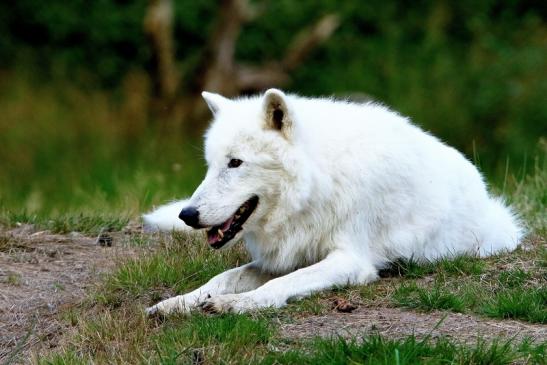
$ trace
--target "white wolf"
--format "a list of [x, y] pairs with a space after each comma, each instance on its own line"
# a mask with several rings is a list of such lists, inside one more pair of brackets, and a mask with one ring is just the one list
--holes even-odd
[[197, 228], [207, 228], [208, 244], [215, 248], [225, 247], [242, 238], [252, 258], [252, 262], [216, 276], [203, 286], [189, 293], [165, 300], [148, 309], [148, 313], [188, 312], [196, 308], [219, 312], [242, 312], [267, 307], [282, 307], [290, 299], [302, 297], [327, 288], [351, 284], [365, 284], [378, 279], [378, 270], [393, 260], [402, 258], [424, 261], [468, 253], [483, 256], [514, 249], [524, 233], [517, 218], [501, 199], [490, 196], [480, 173], [462, 154], [410, 123], [408, 119], [376, 103], [357, 104], [329, 99], [314, 99], [284, 94], [281, 90], [270, 89], [262, 96], [232, 100], [204, 91], [203, 96], [215, 116], [205, 138], [205, 153], [208, 169], [204, 180], [189, 200], [172, 203], [144, 216], [146, 226], [163, 230]]

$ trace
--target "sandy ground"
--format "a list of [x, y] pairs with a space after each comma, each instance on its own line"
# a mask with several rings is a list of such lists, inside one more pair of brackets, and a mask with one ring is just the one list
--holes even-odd
[[305, 317], [297, 320], [293, 323], [282, 325], [281, 330], [281, 336], [292, 338], [309, 338], [315, 336], [330, 337], [328, 336], [357, 337], [373, 334], [382, 334], [389, 338], [402, 338], [412, 334], [421, 339], [425, 337], [437, 338], [442, 336], [452, 338], [461, 343], [476, 344], [479, 338], [486, 340], [507, 340], [513, 338], [517, 342], [527, 337], [535, 342], [547, 341], [547, 326], [509, 320], [501, 321], [483, 318], [465, 314], [444, 312], [436, 312], [422, 313], [396, 308], [373, 308], [361, 307], [350, 313], [330, 313], [325, 315]]
[[63, 322], [58, 315], [78, 304], [84, 297], [87, 290], [100, 279], [102, 273], [112, 268], [118, 258], [131, 254], [131, 250], [117, 246], [115, 238], [112, 247], [103, 247], [97, 244], [95, 238], [86, 237], [76, 233], [65, 235], [57, 235], [44, 231], [36, 233], [31, 226], [23, 225], [15, 229], [0, 232], [0, 363], [9, 362], [11, 354], [15, 352], [25, 358], [33, 351], [55, 346], [65, 329]]

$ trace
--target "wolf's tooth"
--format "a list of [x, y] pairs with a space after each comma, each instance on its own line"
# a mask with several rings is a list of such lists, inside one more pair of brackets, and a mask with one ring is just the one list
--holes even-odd
[[219, 237], [222, 239], [224, 236], [224, 234], [222, 230], [221, 229], [220, 227], [218, 230]]

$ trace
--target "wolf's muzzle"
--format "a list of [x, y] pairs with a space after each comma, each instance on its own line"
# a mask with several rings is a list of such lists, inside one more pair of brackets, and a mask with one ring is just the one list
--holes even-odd
[[194, 207], [187, 207], [183, 209], [182, 209], [179, 215], [179, 217], [183, 222], [189, 226], [197, 229], [200, 228], [205, 228], [199, 222], [199, 211]]

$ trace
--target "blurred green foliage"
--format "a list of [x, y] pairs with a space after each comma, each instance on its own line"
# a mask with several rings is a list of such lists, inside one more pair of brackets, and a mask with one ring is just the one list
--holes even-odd
[[[503, 179], [508, 158], [510, 171], [522, 172], [526, 158], [536, 154], [537, 141], [547, 133], [547, 1], [407, 1], [267, 0], [261, 16], [244, 27], [237, 46], [237, 60], [257, 63], [280, 58], [297, 32], [326, 13], [335, 12], [341, 16], [341, 26], [327, 43], [314, 51], [310, 58], [293, 74], [289, 90], [303, 94], [376, 99], [411, 117], [414, 121], [472, 157], [479, 156], [482, 169]], [[0, 3], [0, 105], [3, 114], [0, 120], [0, 204], [40, 210], [71, 190], [66, 207], [126, 205], [126, 201], [141, 196], [135, 210], [167, 198], [191, 192], [204, 172], [199, 150], [200, 141], [188, 141], [178, 135], [164, 136], [147, 118], [147, 78], [134, 76], [149, 68], [150, 54], [142, 28], [146, 1], [59, 1], [18, 0]], [[197, 71], [198, 61], [217, 14], [217, 1], [175, 1], [175, 33], [177, 62], [183, 76]]]
[[[146, 92], [138, 90], [139, 80], [129, 80], [118, 98], [113, 92], [94, 90], [83, 90], [68, 83], [36, 85], [27, 77], [20, 73], [0, 79], [0, 211], [7, 209], [12, 213], [41, 213], [47, 216], [63, 215], [67, 212], [95, 215], [99, 213], [109, 215], [115, 211], [135, 214], [155, 203], [187, 195], [192, 192], [201, 179], [204, 169], [201, 141], [185, 141], [174, 133], [162, 133], [159, 126], [148, 125], [146, 119]], [[32, 214], [21, 214], [33, 219]]]

